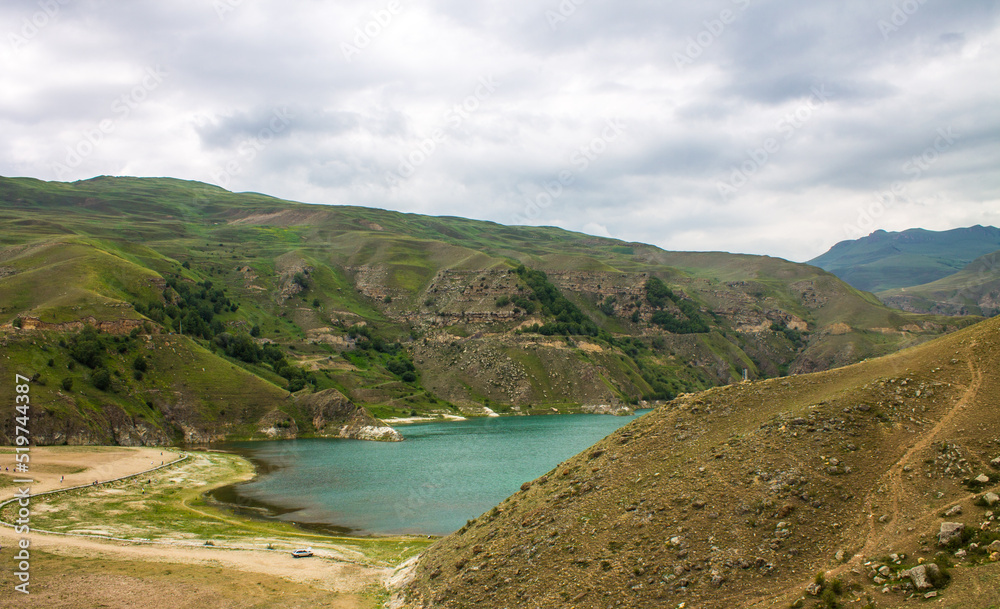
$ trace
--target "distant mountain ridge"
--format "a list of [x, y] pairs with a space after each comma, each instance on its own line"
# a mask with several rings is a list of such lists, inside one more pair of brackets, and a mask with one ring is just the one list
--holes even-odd
[[916, 228], [898, 232], [876, 231], [865, 237], [856, 240], [839, 242], [827, 252], [807, 262], [832, 273], [858, 289], [874, 292], [927, 284], [958, 272], [978, 258], [1000, 250], [1000, 229], [990, 226], [976, 226], [939, 232]]

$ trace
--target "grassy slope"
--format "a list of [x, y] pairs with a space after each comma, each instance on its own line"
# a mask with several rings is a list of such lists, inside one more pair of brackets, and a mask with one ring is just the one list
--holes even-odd
[[878, 296], [887, 303], [905, 310], [921, 312], [968, 313], [990, 316], [1000, 313], [1000, 250], [977, 259], [958, 272], [933, 282], [925, 284], [879, 292]]
[[[562, 464], [427, 551], [407, 593], [414, 607], [432, 599], [434, 607], [516, 606], [635, 607], [688, 605], [702, 607], [787, 607], [800, 597], [817, 572], [842, 579], [849, 596], [880, 607], [904, 606], [907, 594], [883, 594], [866, 573], [892, 553], [906, 554], [902, 564], [888, 564], [894, 572], [915, 564], [917, 557], [933, 558], [941, 513], [957, 504], [965, 511], [949, 518], [970, 525], [970, 541], [989, 542], [1000, 537], [995, 522], [977, 534], [986, 509], [974, 503], [984, 489], [1000, 484], [1000, 474], [989, 467], [990, 460], [1000, 456], [1000, 413], [995, 406], [1000, 380], [993, 372], [1000, 363], [1000, 320], [992, 320], [898, 354], [826, 372], [715, 389], [676, 400], [629, 425]], [[952, 572], [952, 585], [942, 593], [943, 607], [983, 607], [999, 601], [1000, 570], [970, 549], [970, 558]], [[970, 487], [965, 482], [984, 472], [992, 474], [992, 484]], [[835, 560], [837, 551], [844, 550], [846, 563]]]
[[[240, 304], [239, 311], [222, 313], [218, 318], [235, 331], [256, 325], [294, 360], [317, 368], [317, 389], [336, 388], [385, 415], [447, 410], [449, 400], [464, 408], [485, 402], [501, 405], [568, 405], [637, 398], [651, 390], [635, 368], [640, 360], [681, 389], [702, 388], [736, 379], [746, 367], [754, 377], [827, 367], [885, 353], [968, 321], [895, 312], [815, 268], [766, 257], [678, 253], [545, 227], [510, 227], [468, 219], [430, 217], [357, 207], [306, 205], [174, 179], [99, 178], [71, 184], [0, 178], [0, 219], [17, 229], [0, 234], [0, 323], [26, 314], [54, 324], [92, 315], [99, 319], [141, 318], [129, 303], [158, 300], [166, 277], [192, 282], [210, 281]], [[563, 289], [567, 296], [602, 327], [613, 333], [666, 340], [663, 348], [626, 355], [606, 344], [598, 346], [618, 356], [594, 357], [579, 349], [543, 351], [538, 360], [532, 340], [511, 337], [510, 332], [524, 317], [508, 322], [473, 322], [463, 318], [466, 312], [487, 316], [496, 310], [488, 289], [477, 300], [460, 297], [487, 273], [502, 273], [519, 262], [565, 276], [568, 285], [595, 274], [605, 278], [604, 292], [649, 274], [661, 277], [707, 310], [752, 310], [757, 319], [789, 315], [805, 320], [811, 333], [807, 343], [797, 347], [778, 332], [739, 333], [727, 319], [716, 318], [711, 335], [666, 335], [644, 322], [637, 324], [599, 312], [600, 293]], [[422, 382], [402, 384], [378, 362], [359, 368], [342, 356], [348, 326], [358, 322], [374, 326], [387, 340], [402, 340], [410, 353], [423, 353]], [[499, 387], [495, 382], [504, 372], [477, 354], [497, 351], [496, 336], [506, 336], [503, 349], [517, 365], [509, 373], [526, 376], [535, 367], [556, 367], [566, 378], [586, 381], [550, 388], [537, 373], [528, 387]], [[268, 383], [285, 383], [266, 367], [248, 367], [205, 354], [206, 375], [243, 368]], [[485, 344], [468, 350], [467, 372], [437, 365], [450, 342], [470, 340]], [[447, 272], [459, 274], [451, 305], [431, 290]], [[147, 389], [122, 369], [121, 396], [138, 397]], [[444, 330], [428, 321], [441, 310], [457, 316]], [[292, 282], [294, 274], [309, 272], [309, 288], [300, 291]], [[211, 419], [210, 393], [194, 399]], [[827, 327], [846, 323], [847, 333], [830, 336]], [[408, 343], [413, 336], [426, 341], [427, 349]]]
[[[97, 390], [90, 382], [93, 371], [71, 359], [59, 345], [61, 333], [34, 333], [29, 340], [8, 340], [4, 347], [5, 358], [0, 361], [0, 374], [12, 378], [15, 373], [29, 376], [40, 375], [31, 388], [32, 401], [37, 405], [32, 426], [34, 441], [40, 444], [88, 443], [136, 445], [169, 443], [178, 440], [201, 442], [228, 436], [251, 437], [256, 434], [255, 422], [275, 407], [283, 408], [300, 418], [286, 391], [231, 362], [219, 358], [186, 337], [155, 335], [138, 338], [128, 354], [108, 353], [105, 366], [113, 376], [110, 391]], [[141, 381], [133, 379], [131, 362], [140, 353], [149, 361], [149, 370]], [[13, 437], [12, 414], [1, 428], [7, 437]], [[68, 378], [73, 382], [70, 391], [63, 389], [61, 381]]]

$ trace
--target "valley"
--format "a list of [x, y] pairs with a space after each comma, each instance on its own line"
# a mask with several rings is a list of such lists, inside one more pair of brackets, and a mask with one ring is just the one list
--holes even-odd
[[396, 439], [376, 418], [546, 413], [659, 403], [681, 394], [735, 382], [829, 369], [893, 352], [968, 325], [980, 318], [899, 312], [817, 268], [768, 257], [713, 253], [683, 253], [544, 227], [511, 227], [459, 218], [434, 218], [358, 207], [305, 205], [181, 180], [100, 177], [71, 184], [0, 178], [0, 216], [9, 229], [0, 240], [0, 340], [7, 354], [0, 369], [35, 376], [42, 410], [36, 431], [38, 442], [143, 445], [318, 436]]

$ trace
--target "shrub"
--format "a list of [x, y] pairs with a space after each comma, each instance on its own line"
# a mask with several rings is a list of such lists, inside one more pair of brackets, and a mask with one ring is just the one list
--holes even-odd
[[68, 377], [62, 380], [61, 383], [63, 390], [67, 391], [71, 391], [73, 383], [73, 379]]
[[932, 572], [928, 572], [929, 578], [931, 583], [935, 588], [940, 589], [948, 585], [951, 579], [950, 568], [952, 565], [947, 556], [939, 556], [932, 561], [939, 567], [939, 573], [936, 577]]
[[109, 389], [111, 385], [111, 377], [109, 372], [103, 368], [97, 368], [91, 376], [91, 382], [94, 387], [102, 391], [105, 391]]

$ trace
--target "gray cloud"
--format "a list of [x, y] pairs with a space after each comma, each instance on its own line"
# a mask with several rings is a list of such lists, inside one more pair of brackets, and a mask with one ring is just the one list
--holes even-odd
[[[944, 3], [917, 0], [864, 2], [757, 0], [670, 2], [588, 0], [485, 2], [379, 0], [346, 2], [205, 0], [111, 3], [89, 0], [16, 1], [0, 5], [0, 129], [0, 174], [71, 180], [102, 174], [169, 175], [317, 203], [370, 205], [420, 213], [461, 215], [507, 223], [549, 224], [674, 248], [739, 251], [808, 259], [863, 228], [943, 227], [1000, 222], [1000, 118], [994, 83], [1000, 81], [1000, 1]], [[864, 215], [895, 186], [899, 193], [875, 218]], [[627, 126], [616, 138], [605, 138], [609, 119]], [[148, 70], [159, 70], [161, 81], [150, 83]]]

